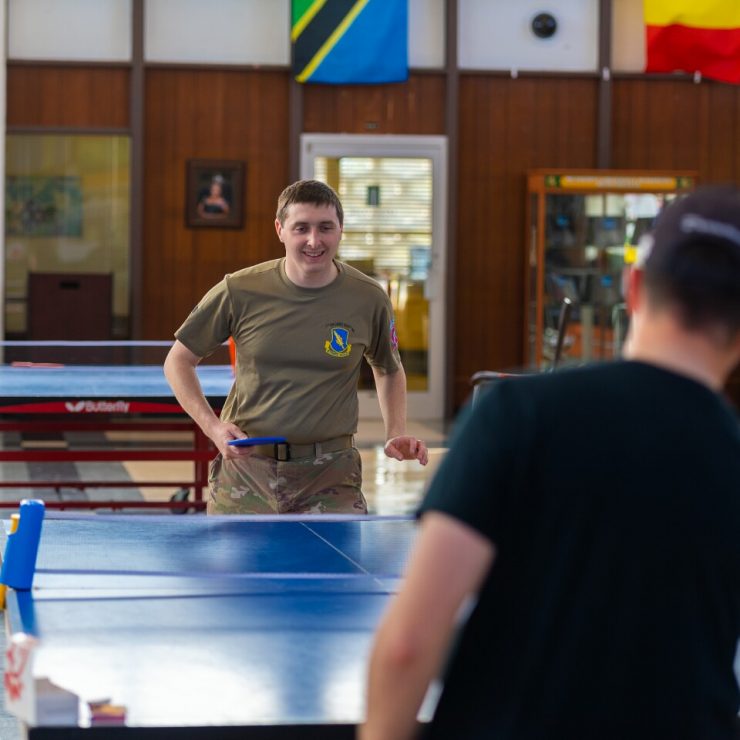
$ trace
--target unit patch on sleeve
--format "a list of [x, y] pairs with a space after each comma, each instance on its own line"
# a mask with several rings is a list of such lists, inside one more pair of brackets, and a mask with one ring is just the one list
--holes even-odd
[[349, 342], [349, 331], [345, 328], [337, 326], [330, 327], [330, 340], [325, 341], [325, 350], [327, 354], [337, 357], [346, 357], [351, 353], [352, 346]]

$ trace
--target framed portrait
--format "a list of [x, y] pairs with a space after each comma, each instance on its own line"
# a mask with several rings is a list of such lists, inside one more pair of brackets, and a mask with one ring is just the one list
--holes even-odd
[[243, 224], [245, 162], [230, 160], [208, 160], [194, 159], [187, 162], [186, 222], [189, 227], [241, 228]]

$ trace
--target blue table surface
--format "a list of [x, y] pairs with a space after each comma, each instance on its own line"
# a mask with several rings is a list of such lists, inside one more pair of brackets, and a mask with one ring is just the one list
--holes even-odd
[[329, 517], [82, 516], [54, 513], [44, 523], [32, 593], [9, 592], [7, 618], [10, 631], [34, 631], [41, 639], [34, 663], [36, 676], [45, 676], [88, 701], [103, 695], [127, 707], [127, 723], [134, 726], [238, 725], [356, 723], [363, 718], [365, 676], [372, 637], [390, 597], [397, 589], [417, 529], [411, 518]]
[[[16, 367], [0, 364], [0, 398], [73, 398], [77, 397], [124, 398], [169, 398], [173, 395], [160, 365], [123, 366], [117, 365], [64, 365], [60, 367]], [[206, 397], [226, 397], [233, 383], [233, 372], [229, 365], [202, 365], [196, 369]]]

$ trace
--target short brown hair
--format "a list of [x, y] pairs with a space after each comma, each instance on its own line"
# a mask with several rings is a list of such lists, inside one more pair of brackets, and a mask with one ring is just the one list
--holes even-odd
[[723, 331], [731, 340], [740, 330], [740, 192], [735, 186], [704, 186], [673, 202], [659, 215], [654, 229], [641, 245], [640, 263], [645, 275], [646, 290], [653, 305], [671, 304], [677, 309], [684, 327], [695, 330], [711, 329]]
[[317, 180], [299, 180], [285, 188], [278, 198], [276, 218], [283, 226], [290, 205], [298, 203], [306, 203], [321, 206], [334, 206], [340, 227], [343, 227], [343, 210], [341, 202], [337, 194], [329, 185]]

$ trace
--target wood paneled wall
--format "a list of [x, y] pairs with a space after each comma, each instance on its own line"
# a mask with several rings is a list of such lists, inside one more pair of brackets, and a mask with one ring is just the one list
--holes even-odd
[[439, 135], [445, 133], [445, 82], [442, 74], [412, 74], [407, 82], [402, 84], [369, 86], [365, 85], [346, 86], [310, 85], [304, 86], [304, 117], [303, 130], [308, 133], [400, 134]]
[[[282, 255], [283, 251], [273, 227], [277, 196], [288, 183], [288, 104], [290, 79], [288, 71], [240, 71], [151, 68], [146, 73], [145, 128], [145, 184], [142, 321], [145, 338], [167, 338], [178, 327], [204, 292], [228, 272]], [[366, 123], [373, 122], [376, 132], [395, 133], [443, 132], [444, 113], [440, 77], [426, 75], [411, 81], [408, 86], [356, 87], [313, 86], [305, 88], [304, 110], [306, 131], [367, 131]], [[189, 228], [185, 225], [184, 208], [187, 159], [233, 159], [246, 161], [245, 223], [243, 229]]]
[[455, 262], [455, 332], [449, 347], [455, 356], [454, 399], [457, 406], [470, 394], [469, 377], [478, 370], [503, 370], [518, 367], [523, 361], [524, 244], [525, 228], [526, 170], [538, 167], [595, 167], [596, 158], [596, 131], [597, 81], [592, 79], [512, 78], [487, 75], [464, 75], [460, 81], [458, 221]]
[[[596, 166], [598, 81], [586, 79], [524, 77], [517, 79], [482, 74], [460, 76], [458, 226], [456, 238], [455, 327], [449, 350], [454, 353], [454, 403], [457, 408], [470, 394], [469, 377], [476, 370], [516, 368], [523, 362], [523, 308], [525, 241], [525, 171], [537, 167], [591, 168]], [[740, 182], [740, 87], [704, 81], [698, 85], [687, 79], [652, 79], [633, 77], [613, 81], [611, 166], [616, 169], [698, 170], [700, 182]], [[740, 368], [730, 381], [729, 394], [740, 408]]]
[[[274, 229], [276, 199], [286, 184], [288, 168], [288, 72], [172, 69], [149, 69], [146, 74], [143, 256], [143, 300], [142, 321], [144, 338], [169, 339], [203, 294], [227, 273], [280, 255], [282, 250]], [[243, 229], [185, 226], [186, 163], [189, 159], [216, 159], [243, 160], [246, 164]]]
[[702, 182], [736, 182], [740, 180], [740, 87], [710, 82], [696, 84], [688, 80], [625, 79], [614, 81], [613, 128], [613, 166], [619, 168], [686, 169], [697, 170]]
[[[145, 69], [144, 216], [142, 249], [142, 338], [169, 338], [204, 292], [229, 271], [282, 254], [273, 227], [275, 201], [288, 179], [290, 71], [152, 67]], [[459, 407], [470, 393], [469, 378], [476, 370], [514, 368], [522, 363], [526, 170], [539, 167], [588, 168], [596, 167], [598, 82], [595, 78], [524, 75], [515, 80], [499, 74], [460, 73], [458, 146], [449, 156], [457, 157], [459, 181], [457, 192], [458, 225], [451, 237], [455, 283], [449, 306], [455, 319], [449, 349], [453, 356], [454, 406]], [[612, 80], [612, 168], [697, 170], [702, 182], [740, 182], [740, 87], [702, 81], [628, 77]], [[8, 126], [126, 129], [130, 124], [128, 68], [13, 63], [8, 66]], [[445, 74], [412, 74], [407, 84], [376, 86], [306, 86], [303, 90], [303, 131], [328, 133], [445, 134]], [[246, 161], [245, 217], [242, 229], [187, 228], [184, 213], [187, 159], [233, 159]]]
[[15, 63], [7, 66], [7, 123], [9, 127], [15, 126], [89, 128], [127, 128], [129, 124], [129, 89], [130, 73], [127, 67], [94, 67], [39, 65], [27, 65]]

